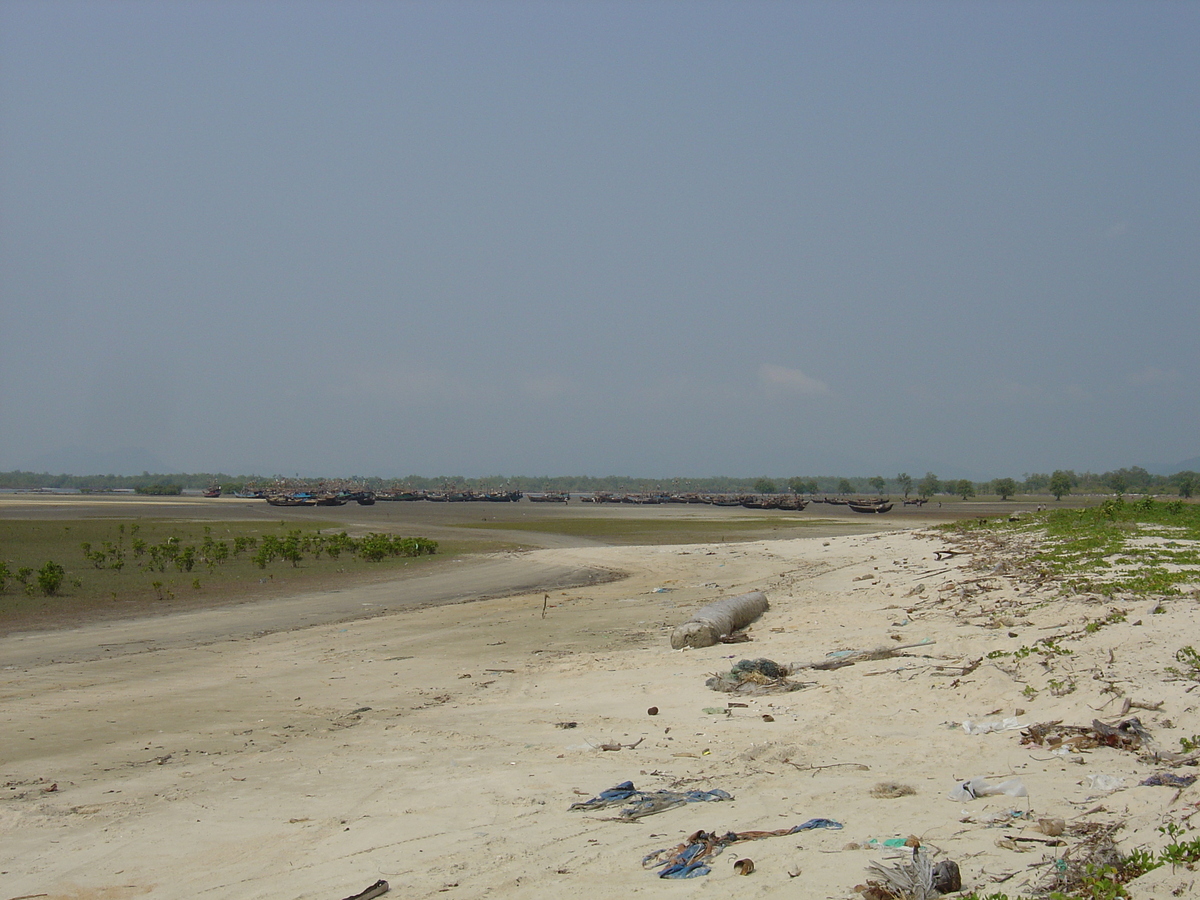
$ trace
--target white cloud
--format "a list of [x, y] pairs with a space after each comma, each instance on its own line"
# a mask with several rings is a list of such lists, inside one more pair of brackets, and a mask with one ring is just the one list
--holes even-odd
[[827, 384], [806, 374], [802, 371], [773, 364], [763, 363], [759, 368], [759, 382], [768, 390], [795, 395], [812, 396], [823, 395], [830, 392]]

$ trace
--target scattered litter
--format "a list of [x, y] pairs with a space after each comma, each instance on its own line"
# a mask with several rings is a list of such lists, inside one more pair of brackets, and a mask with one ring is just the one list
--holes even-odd
[[856, 890], [867, 900], [931, 900], [945, 893], [961, 890], [961, 879], [957, 864], [947, 860], [940, 863], [936, 868], [932, 865], [927, 852], [923, 846], [916, 846], [913, 851], [912, 859], [893, 866], [886, 866], [873, 861], [868, 868], [875, 877], [863, 885], [856, 886]]
[[753, 872], [755, 867], [753, 861], [748, 858], [743, 858], [735, 861], [733, 867], [736, 873], [741, 875], [748, 876]]
[[1025, 727], [1014, 716], [1000, 720], [994, 720], [982, 722], [975, 722], [968, 720], [962, 721], [962, 728], [969, 734], [975, 735], [1021, 729]]
[[960, 801], [972, 800], [981, 797], [1002, 794], [1014, 797], [1028, 797], [1027, 789], [1019, 779], [1012, 779], [994, 785], [981, 776], [962, 782], [948, 794], [949, 799]]
[[1126, 787], [1126, 781], [1123, 777], [1100, 773], [1088, 775], [1088, 785], [1090, 789], [1106, 793], [1122, 789]]
[[1197, 779], [1197, 775], [1188, 775], [1182, 776], [1167, 772], [1161, 772], [1152, 775], [1140, 782], [1140, 785], [1147, 786], [1166, 786], [1176, 788], [1185, 788], [1194, 784]]
[[727, 792], [717, 789], [706, 791], [697, 790], [684, 792], [664, 790], [651, 792], [637, 790], [631, 781], [625, 781], [603, 792], [589, 800], [571, 804], [569, 810], [593, 810], [629, 804], [617, 814], [623, 819], [636, 819], [695, 802], [710, 802], [732, 800], [732, 796]]
[[556, 723], [555, 727], [562, 729], [573, 729], [577, 727], [578, 723], [574, 721], [568, 721], [566, 722], [560, 722]]
[[1028, 726], [1022, 733], [1021, 744], [1035, 744], [1054, 750], [1064, 746], [1074, 750], [1090, 749], [1100, 746], [1107, 746], [1125, 750], [1135, 751], [1152, 745], [1151, 736], [1137, 717], [1132, 717], [1112, 727], [1094, 719], [1091, 726], [1065, 726], [1058, 720]]
[[933, 880], [935, 889], [944, 894], [960, 891], [962, 887], [961, 875], [958, 864], [951, 860], [941, 860], [933, 866]]
[[913, 838], [905, 838], [897, 837], [881, 840], [875, 838], [871, 838], [864, 842], [862, 846], [866, 849], [879, 849], [884, 848], [891, 849], [902, 848], [906, 846], [914, 846], [910, 842]]
[[1064, 833], [1066, 826], [1065, 819], [1056, 817], [1045, 817], [1039, 819], [1036, 827], [1039, 832], [1050, 837], [1057, 837]]
[[787, 676], [789, 668], [772, 660], [759, 658], [752, 660], [743, 659], [736, 663], [728, 674], [715, 674], [706, 680], [706, 686], [715, 691], [733, 693], [757, 694], [799, 691], [808, 685], [804, 683], [788, 681]]
[[701, 831], [697, 831], [676, 847], [659, 850], [646, 855], [642, 861], [643, 867], [660, 869], [657, 877], [682, 879], [705, 875], [712, 871], [707, 863], [720, 854], [725, 847], [736, 843], [776, 836], [784, 836], [819, 828], [842, 829], [842, 824], [831, 819], [815, 818], [793, 828], [768, 831], [728, 832], [723, 835]]
[[1114, 834], [1123, 827], [1123, 823], [1076, 822], [1071, 827], [1072, 835], [1083, 839], [1067, 848], [1048, 870], [1046, 879], [1036, 887], [1036, 894], [1040, 896], [1058, 892], [1063, 896], [1084, 896], [1084, 890], [1095, 884], [1095, 873], [1109, 867], [1118, 867], [1126, 856], [1116, 846]]

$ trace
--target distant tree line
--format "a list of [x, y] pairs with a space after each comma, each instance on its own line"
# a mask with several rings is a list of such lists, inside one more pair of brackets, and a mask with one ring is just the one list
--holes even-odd
[[400, 479], [354, 476], [347, 478], [309, 479], [251, 476], [230, 476], [218, 473], [115, 475], [55, 475], [22, 471], [0, 472], [0, 489], [73, 489], [85, 491], [130, 490], [145, 493], [174, 493], [220, 485], [227, 493], [251, 487], [266, 488], [285, 480], [290, 484], [337, 485], [370, 490], [394, 489], [439, 490], [451, 487], [466, 490], [518, 490], [528, 492], [643, 492], [774, 493], [787, 491], [810, 495], [896, 495], [906, 497], [959, 496], [965, 499], [980, 496], [1050, 495], [1059, 498], [1072, 494], [1171, 494], [1190, 499], [1200, 487], [1200, 474], [1187, 470], [1167, 476], [1154, 475], [1139, 466], [1100, 473], [1057, 470], [1051, 473], [1027, 473], [1019, 480], [1008, 477], [979, 482], [962, 479], [941, 479], [930, 471], [918, 479], [903, 472], [889, 478], [878, 474], [868, 477], [822, 476], [772, 477], [767, 476], [649, 479], [626, 476], [492, 476], [472, 479], [459, 475], [430, 477], [413, 475]]

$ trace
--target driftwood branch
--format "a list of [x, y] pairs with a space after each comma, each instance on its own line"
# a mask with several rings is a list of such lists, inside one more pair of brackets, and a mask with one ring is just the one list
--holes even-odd
[[935, 645], [936, 641], [924, 641], [912, 644], [893, 647], [878, 647], [873, 649], [853, 651], [839, 656], [827, 657], [818, 660], [807, 662], [794, 662], [787, 667], [790, 674], [802, 669], [830, 670], [847, 666], [860, 662], [887, 659], [895, 657], [905, 650]]
[[646, 738], [642, 737], [635, 742], [629, 744], [613, 743], [606, 743], [599, 745], [599, 749], [603, 751], [618, 751], [624, 749], [635, 749]]

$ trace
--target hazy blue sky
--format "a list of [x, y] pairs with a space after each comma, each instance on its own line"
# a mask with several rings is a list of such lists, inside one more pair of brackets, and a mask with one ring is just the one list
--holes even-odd
[[5, 2], [0, 3], [0, 469], [333, 474], [893, 475], [901, 470], [978, 478], [1177, 463], [1200, 452], [1200, 3], [1166, 2], [332, 2]]

